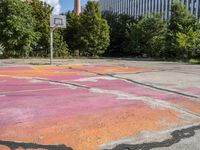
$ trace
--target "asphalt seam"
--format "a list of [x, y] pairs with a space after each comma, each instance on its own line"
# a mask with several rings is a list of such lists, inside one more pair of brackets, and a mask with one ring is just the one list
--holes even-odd
[[159, 87], [147, 84], [133, 80], [125, 78], [114, 76], [116, 75], [108, 74], [104, 74], [90, 71], [82, 69], [78, 69], [70, 67], [67, 68], [70, 69], [80, 71], [91, 73], [101, 76], [109, 76], [114, 78], [123, 80], [134, 83], [140, 85], [154, 89], [167, 92], [170, 93], [181, 95], [185, 97], [195, 98], [196, 99], [200, 99], [200, 97], [188, 94], [182, 93], [177, 91], [166, 89]]
[[[164, 108], [168, 108], [172, 109], [176, 111], [178, 111], [193, 117], [198, 117], [199, 119], [200, 115], [184, 108], [178, 106], [161, 100], [157, 99], [152, 99], [148, 97], [142, 96], [138, 96], [127, 93], [125, 93], [121, 92], [122, 96], [123, 95], [129, 96], [129, 99], [132, 100], [131, 97], [132, 95], [132, 97], [136, 96], [137, 98], [141, 98], [141, 102], [142, 101], [150, 105], [158, 105]], [[47, 79], [39, 78], [33, 78], [29, 77], [29, 79], [41, 81], [46, 82], [59, 84], [64, 85], [69, 85], [80, 88], [88, 89], [92, 90], [91, 89], [101, 90], [101, 93], [103, 90], [103, 93], [112, 94], [116, 96], [120, 96], [115, 92], [120, 93], [120, 91], [108, 90], [92, 87], [75, 83], [70, 82], [66, 82]], [[147, 99], [149, 100], [144, 100]], [[16, 77], [15, 75], [14, 77]]]
[[[120, 99], [124, 99], [133, 100], [133, 97], [136, 97], [138, 100], [140, 97], [141, 101], [142, 101], [150, 105], [158, 105], [164, 108], [169, 108], [174, 110], [177, 111], [181, 112], [188, 115], [192, 117], [200, 117], [200, 115], [184, 108], [178, 106], [171, 103], [166, 102], [158, 99], [154, 99], [147, 97], [143, 96], [139, 96], [131, 94], [118, 91], [114, 90], [107, 90], [99, 88], [92, 87], [78, 84], [70, 82], [57, 81], [53, 80], [45, 79], [40, 79], [34, 78], [32, 79], [46, 82], [55, 83], [63, 85], [69, 85], [90, 90], [92, 90], [92, 92], [97, 93], [111, 94], [119, 97], [121, 96], [122, 98]], [[124, 98], [127, 97], [129, 98]]]
[[[137, 144], [133, 145], [121, 144], [114, 148], [108, 150], [148, 150], [154, 148], [164, 147], [168, 147], [181, 141], [181, 139], [189, 138], [195, 135], [195, 131], [198, 130], [200, 130], [200, 125], [198, 126], [194, 126], [189, 128], [178, 130], [173, 131], [171, 134], [172, 138], [165, 140], [161, 142], [156, 142]], [[20, 147], [25, 149], [30, 148], [44, 148], [50, 150], [73, 150], [73, 149], [64, 145], [46, 145], [31, 143], [18, 142], [10, 141], [4, 141], [0, 140], [0, 145], [4, 145], [9, 147], [12, 150], [19, 148], [21, 148]], [[57, 81], [45, 79], [33, 78], [32, 79], [43, 81], [56, 83], [60, 84], [64, 84], [74, 86], [87, 89], [96, 89], [93, 87], [91, 87], [74, 83], [68, 82]], [[134, 80], [129, 81], [129, 79], [123, 78], [114, 77], [113, 75], [108, 74], [104, 74], [98, 73], [97, 75], [105, 76], [109, 76], [115, 78], [123, 80], [128, 80], [126, 81], [137, 83], [137, 84], [141, 82], [133, 81]], [[141, 85], [145, 86], [142, 82]], [[117, 149], [117, 148], [121, 148], [122, 149]], [[188, 112], [186, 113], [190, 113], [192, 112]], [[89, 72], [92, 73], [94, 72]]]
[[171, 69], [154, 69], [150, 71], [143, 71], [133, 72], [129, 72], [115, 73], [110, 74], [112, 75], [117, 75], [130, 74], [142, 74], [151, 73], [165, 71], [174, 71]]
[[187, 97], [198, 99], [200, 98], [200, 97], [188, 94], [187, 94], [173, 90], [166, 89], [159, 87], [147, 84], [133, 80], [125, 78], [113, 76], [114, 77], [118, 79], [122, 79], [127, 81], [130, 82], [138, 84], [143, 86], [148, 87], [162, 91], [164, 91], [170, 93], [177, 94], [182, 96]]
[[46, 79], [32, 78], [32, 79], [40, 81], [49, 82], [60, 84], [64, 85], [62, 84], [67, 85], [69, 85], [81, 88], [90, 89], [92, 88], [88, 86], [87, 86], [74, 83], [70, 82], [68, 82], [64, 81], [66, 82], [53, 80]]
[[9, 150], [14, 150], [19, 148], [28, 149], [38, 149], [53, 150], [74, 150], [70, 147], [68, 147], [63, 144], [55, 145], [47, 145], [32, 143], [19, 142], [13, 141], [6, 141], [0, 140], [0, 145], [7, 146], [9, 148], [11, 149]]

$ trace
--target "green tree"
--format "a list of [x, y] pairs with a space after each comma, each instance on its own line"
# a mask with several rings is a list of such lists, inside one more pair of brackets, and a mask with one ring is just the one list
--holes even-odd
[[81, 38], [81, 43], [83, 52], [88, 55], [95, 56], [103, 54], [109, 45], [110, 40], [109, 33], [109, 27], [107, 21], [104, 19], [102, 17], [100, 12], [98, 3], [94, 1], [88, 1], [88, 2], [85, 9], [84, 8], [83, 14], [82, 12], [80, 16], [81, 30], [80, 28], [81, 35], [80, 40]]
[[128, 25], [129, 24], [137, 21], [133, 18], [125, 14], [118, 14], [111, 11], [104, 11], [102, 15], [104, 19], [106, 19], [110, 27], [110, 45], [106, 51], [107, 55], [112, 56], [126, 55], [125, 54], [124, 48], [125, 46], [126, 36], [126, 32]]
[[42, 56], [47, 56], [49, 52], [50, 38], [50, 28], [49, 24], [50, 20], [50, 15], [53, 9], [50, 5], [46, 4], [46, 3], [39, 0], [32, 0], [34, 1], [30, 1], [30, 3], [29, 3], [33, 10], [32, 13], [33, 18], [34, 16], [35, 22], [34, 30], [37, 34], [38, 40], [35, 42], [34, 43], [33, 47], [34, 51], [33, 55]]
[[[183, 55], [185, 59], [196, 58], [200, 58], [200, 30], [194, 30], [194, 27], [193, 26], [189, 26], [185, 32], [183, 33], [181, 32], [177, 33], [177, 41], [179, 45], [178, 46], [182, 49]], [[182, 28], [181, 26], [180, 28]]]
[[129, 25], [127, 29], [126, 35], [127, 37], [125, 51], [133, 56], [139, 56], [143, 54], [144, 53], [144, 49], [143, 48], [145, 43], [144, 38], [145, 38], [145, 34], [141, 27], [139, 23], [133, 23], [129, 24]]
[[161, 16], [156, 14], [153, 14], [153, 16], [145, 19], [145, 17], [141, 22], [142, 26], [145, 32], [146, 45], [145, 50], [146, 54], [150, 57], [161, 57], [163, 52], [165, 48], [165, 39], [167, 31], [167, 27], [165, 22], [161, 19]]
[[[187, 26], [195, 25], [196, 21], [196, 20], [195, 16], [188, 11], [183, 3], [179, 1], [175, 1], [172, 3], [171, 12], [171, 16], [169, 21], [170, 21], [168, 29], [174, 32], [183, 32], [185, 28], [186, 29], [189, 27]], [[181, 28], [180, 26], [181, 24]]]
[[29, 54], [32, 50], [32, 44], [36, 39], [36, 35], [34, 31], [35, 22], [34, 19], [31, 14], [32, 10], [30, 6], [25, 2], [24, 2], [17, 0], [1, 0], [0, 3], [0, 43], [2, 43], [4, 50], [3, 52], [4, 56], [9, 57], [24, 57], [29, 55]]
[[64, 32], [64, 39], [68, 45], [70, 50], [71, 54], [75, 54], [74, 53], [77, 49], [79, 52], [82, 48], [80, 37], [81, 37], [81, 29], [80, 16], [76, 15], [76, 13], [72, 12], [69, 11], [66, 15], [67, 21], [67, 26]]
[[65, 58], [69, 56], [70, 55], [67, 43], [64, 41], [64, 33], [62, 32], [65, 32], [61, 29], [56, 29], [54, 32], [54, 57]]
[[164, 23], [159, 15], [152, 15], [149, 17], [145, 17], [140, 20], [136, 23], [134, 23], [130, 24], [128, 28], [127, 33], [126, 51], [127, 51], [133, 55], [137, 56], [146, 55], [149, 57], [160, 57], [164, 49], [165, 43], [165, 37], [167, 29], [166, 26], [165, 21]]
[[[33, 56], [36, 56], [47, 57], [49, 53], [50, 47], [50, 14], [52, 13], [53, 9], [51, 6], [46, 3], [39, 0], [34, 0], [29, 3], [33, 10], [32, 12], [32, 16], [34, 17], [36, 24], [35, 22], [34, 30], [37, 35], [38, 39], [38, 40], [34, 42], [33, 49]], [[68, 48], [67, 44], [64, 42], [62, 29], [56, 29], [54, 32], [54, 56], [57, 57], [65, 57], [69, 55]]]
[[189, 26], [195, 27], [196, 19], [194, 15], [193, 15], [186, 9], [184, 4], [178, 1], [174, 1], [172, 4], [171, 11], [171, 16], [169, 21], [168, 32], [167, 36], [166, 37], [166, 47], [165, 56], [169, 58], [180, 58], [184, 57], [181, 55], [183, 54], [182, 50], [179, 46], [179, 44], [177, 40], [177, 35], [178, 33], [182, 33], [184, 34], [186, 33]]

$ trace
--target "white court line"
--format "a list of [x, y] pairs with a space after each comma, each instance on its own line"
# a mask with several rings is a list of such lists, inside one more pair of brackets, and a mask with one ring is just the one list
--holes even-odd
[[[5, 94], [16, 93], [27, 92], [31, 92], [44, 91], [53, 90], [66, 89], [66, 86], [67, 87], [71, 89], [75, 89], [70, 86], [66, 85], [64, 85], [65, 87], [55, 88], [38, 89], [32, 90], [20, 90], [16, 91], [18, 90], [14, 91], [9, 91], [1, 92], [0, 90], [0, 94]], [[31, 77], [21, 76], [5, 75], [0, 75], [0, 77], [8, 77], [18, 79], [32, 80], [45, 79], [43, 78], [39, 78], [39, 77], [37, 78], [33, 77], [35, 78]], [[49, 81], [48, 83], [51, 85], [54, 83]], [[43, 82], [45, 81], [41, 81], [39, 82]], [[45, 82], [47, 82], [46, 80]]]
[[[27, 92], [31, 92], [44, 91], [53, 90], [66, 89], [66, 87], [61, 87], [63, 88], [50, 88], [42, 89], [28, 90], [24, 90], [14, 91], [10, 91], [0, 92], [1, 94], [5, 94], [16, 93]], [[0, 94], [0, 96], [1, 96], [1, 95]]]

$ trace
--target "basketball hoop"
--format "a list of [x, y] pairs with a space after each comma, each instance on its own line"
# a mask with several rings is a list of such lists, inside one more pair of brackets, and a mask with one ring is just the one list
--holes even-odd
[[50, 63], [52, 66], [53, 62], [53, 31], [57, 28], [66, 28], [66, 16], [64, 15], [52, 15], [54, 14], [50, 15]]

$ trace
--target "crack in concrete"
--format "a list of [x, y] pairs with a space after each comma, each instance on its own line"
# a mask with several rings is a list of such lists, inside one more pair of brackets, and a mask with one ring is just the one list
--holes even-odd
[[[120, 91], [112, 90], [108, 90], [97, 88], [92, 87], [80, 84], [70, 82], [62, 81], [52, 80], [40, 78], [33, 78], [29, 77], [29, 79], [35, 80], [52, 83], [64, 85], [81, 88], [88, 89], [95, 93], [99, 93], [112, 94], [116, 96], [117, 96], [118, 99], [123, 99], [136, 100], [140, 100], [152, 106], [160, 106], [164, 108], [169, 108], [174, 110], [188, 115], [195, 118], [198, 117], [199, 119], [200, 115], [184, 108], [178, 106], [174, 104], [169, 103], [162, 100], [149, 98], [149, 97], [142, 96], [138, 96], [126, 93]], [[14, 76], [9, 76], [12, 77]], [[124, 80], [123, 78], [122, 80]]]
[[150, 71], [145, 71], [131, 72], [120, 72], [110, 74], [112, 75], [117, 75], [130, 74], [139, 74], [152, 73], [157, 72], [168, 71], [172, 71], [172, 69], [153, 69]]
[[47, 82], [59, 84], [64, 85], [70, 85], [75, 87], [87, 89], [94, 93], [111, 94], [117, 96], [118, 99], [136, 100], [140, 100], [147, 104], [149, 104], [151, 106], [159, 106], [163, 108], [169, 108], [195, 118], [199, 118], [200, 116], [200, 115], [184, 108], [178, 106], [174, 104], [166, 102], [162, 100], [150, 98], [151, 97], [142, 96], [138, 96], [131, 94], [125, 93], [120, 91], [112, 90], [108, 90], [97, 88], [92, 87], [84, 85], [77, 84], [77, 83], [58, 81], [46, 79], [40, 79], [34, 78], [34, 80], [37, 80]]
[[182, 96], [191, 98], [200, 99], [200, 97], [199, 96], [195, 96], [193, 95], [180, 92], [173, 90], [163, 88], [152, 85], [147, 84], [133, 80], [121, 77], [111, 76], [116, 78], [119, 79], [126, 80], [126, 81], [141, 85], [147, 87], [158, 90], [163, 91], [174, 94], [177, 94]]
[[182, 96], [191, 98], [200, 99], [200, 97], [199, 96], [195, 96], [193, 95], [180, 92], [173, 90], [163, 88], [147, 84], [133, 80], [121, 77], [116, 76], [111, 74], [104, 74], [91, 71], [90, 71], [83, 69], [78, 69], [70, 67], [67, 68], [70, 69], [80, 71], [91, 73], [102, 76], [109, 76], [114, 78], [123, 80], [133, 83], [144, 86], [144, 87], [148, 87], [154, 89], [167, 92], [170, 93], [177, 94]]
[[64, 85], [68, 85], [81, 88], [90, 89], [91, 89], [91, 87], [83, 85], [70, 82], [68, 82], [64, 81], [66, 82], [53, 80], [46, 79], [32, 78], [32, 79], [41, 81], [46, 82], [59, 84]]
[[[88, 89], [96, 93], [103, 93], [112, 94], [116, 96], [120, 99], [132, 99], [136, 100], [140, 99], [146, 103], [152, 105], [152, 104], [161, 106], [166, 108], [170, 108], [191, 116], [194, 117], [200, 117], [200, 115], [192, 112], [176, 105], [156, 99], [152, 99], [148, 97], [142, 96], [137, 96], [126, 93], [120, 92], [121, 91], [108, 90], [100, 89], [92, 87], [69, 82], [56, 81], [52, 80], [36, 78], [32, 78], [32, 79], [40, 81], [65, 85], [68, 85], [76, 87]], [[189, 138], [195, 135], [195, 130], [200, 130], [200, 125], [196, 126], [194, 126], [189, 128], [178, 130], [173, 131], [171, 134], [172, 138], [165, 140], [161, 142], [155, 142], [139, 144], [132, 145], [130, 144], [121, 144], [110, 150], [148, 150], [154, 148], [164, 147], [168, 147], [181, 141], [181, 139], [188, 138]], [[40, 144], [19, 142], [9, 141], [4, 141], [0, 140], [0, 145], [3, 145], [8, 147], [12, 150], [14, 150], [18, 148], [22, 148], [26, 149], [28, 148], [32, 148], [36, 149], [41, 148], [49, 150], [73, 150], [73, 149], [64, 145], [44, 145]], [[198, 98], [198, 97], [191, 95], [186, 94], [175, 91], [173, 91], [156, 87], [146, 84], [141, 83], [136, 81], [124, 78], [118, 77], [116, 77], [110, 74], [104, 74], [92, 72], [90, 72], [87, 70], [78, 70], [80, 71], [84, 71], [98, 75], [103, 76], [109, 76], [118, 79], [124, 80], [126, 81], [135, 83], [144, 86], [168, 92], [192, 98]], [[69, 68], [72, 69], [74, 68]]]
[[195, 135], [195, 131], [198, 130], [200, 130], [200, 125], [196, 126], [195, 126], [179, 130], [176, 130], [171, 133], [171, 138], [160, 142], [154, 142], [138, 144], [133, 144], [135, 145], [129, 144], [121, 144], [116, 146], [115, 148], [111, 149], [103, 149], [106, 150], [149, 150], [154, 148], [169, 147], [180, 142], [183, 139], [189, 138]]
[[20, 148], [22, 148], [26, 150], [27, 149], [37, 149], [52, 150], [73, 150], [72, 148], [68, 147], [67, 148], [64, 144], [56, 145], [45, 145], [33, 143], [18, 142], [14, 141], [6, 141], [0, 140], [0, 145], [5, 146], [9, 148], [11, 149], [9, 150], [14, 150]]

